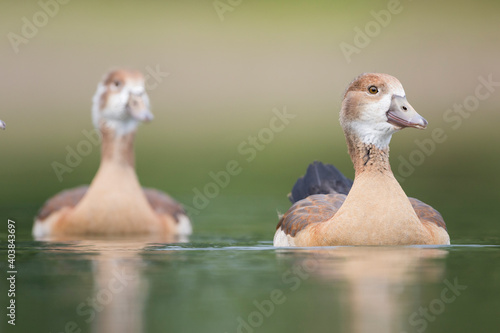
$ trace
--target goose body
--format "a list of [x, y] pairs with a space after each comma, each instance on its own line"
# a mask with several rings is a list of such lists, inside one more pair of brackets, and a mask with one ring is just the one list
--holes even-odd
[[46, 202], [35, 219], [33, 234], [36, 239], [65, 236], [136, 236], [153, 235], [161, 237], [167, 237], [179, 235], [189, 235], [191, 231], [191, 224], [182, 206], [167, 195], [157, 190], [142, 188], [135, 172], [133, 143], [137, 126], [142, 122], [150, 121], [153, 117], [149, 109], [149, 102], [144, 85], [144, 78], [140, 72], [124, 70], [116, 70], [107, 74], [99, 85], [93, 100], [92, 116], [94, 125], [101, 133], [102, 142], [100, 166], [90, 186], [84, 186], [61, 192]]
[[389, 162], [389, 143], [393, 133], [407, 127], [424, 129], [428, 122], [418, 114], [407, 101], [403, 87], [397, 79], [387, 74], [367, 73], [358, 77], [349, 85], [344, 96], [340, 118], [355, 171], [355, 176], [353, 184], [334, 167], [315, 162], [310, 166], [305, 176], [297, 181], [290, 198], [294, 204], [279, 221], [274, 239], [274, 246], [322, 246], [345, 245], [401, 245], [424, 244], [449, 244], [450, 240], [444, 221], [440, 214], [430, 206], [414, 198], [408, 198], [393, 174]]

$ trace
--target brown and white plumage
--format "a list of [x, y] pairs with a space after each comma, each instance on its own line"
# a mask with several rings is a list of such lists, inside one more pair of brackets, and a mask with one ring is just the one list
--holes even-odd
[[149, 100], [145, 90], [144, 76], [138, 71], [116, 70], [107, 74], [99, 85], [93, 99], [92, 117], [95, 127], [100, 131], [102, 139], [102, 153], [100, 167], [90, 186], [85, 186], [63, 191], [47, 201], [36, 217], [33, 232], [34, 238], [56, 238], [62, 236], [136, 236], [153, 235], [160, 238], [178, 235], [189, 235], [191, 231], [191, 224], [182, 206], [167, 195], [157, 190], [141, 188], [135, 172], [133, 144], [137, 126], [142, 122], [150, 121], [153, 117], [149, 107]]
[[340, 121], [345, 134], [349, 152], [355, 169], [355, 178], [353, 184], [333, 167], [316, 162], [309, 167], [305, 176], [298, 180], [291, 193], [290, 198], [294, 204], [280, 219], [274, 239], [274, 246], [375, 245], [449, 244], [450, 240], [442, 216], [430, 206], [416, 199], [407, 197], [392, 173], [389, 162], [389, 144], [392, 134], [406, 127], [425, 129], [427, 121], [419, 115], [407, 101], [403, 87], [397, 79], [387, 74], [366, 73], [358, 77], [350, 84], [345, 93], [340, 114]]

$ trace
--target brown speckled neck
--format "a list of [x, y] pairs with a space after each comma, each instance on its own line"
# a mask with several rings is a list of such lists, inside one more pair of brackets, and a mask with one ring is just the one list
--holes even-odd
[[101, 160], [101, 164], [108, 163], [113, 163], [124, 166], [135, 167], [135, 160], [133, 142], [134, 144], [135, 131], [124, 135], [118, 136], [113, 129], [102, 125], [100, 129], [102, 137]]
[[382, 149], [377, 148], [374, 144], [364, 144], [359, 138], [351, 134], [346, 134], [346, 141], [348, 146], [348, 150], [355, 169], [355, 174], [358, 175], [364, 172], [368, 171], [384, 173], [392, 173], [389, 161], [389, 147]]

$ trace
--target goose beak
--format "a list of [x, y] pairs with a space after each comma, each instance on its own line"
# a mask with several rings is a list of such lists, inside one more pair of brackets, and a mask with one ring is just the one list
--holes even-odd
[[132, 117], [137, 120], [143, 122], [147, 122], [152, 121], [154, 117], [149, 108], [145, 102], [144, 98], [140, 95], [133, 94], [131, 93], [128, 101], [126, 106], [127, 110]]
[[393, 95], [390, 107], [387, 113], [388, 122], [400, 128], [411, 127], [419, 129], [426, 129], [428, 122], [422, 116], [417, 113], [414, 109], [408, 102], [406, 98], [401, 96]]
[[6, 125], [1, 119], [0, 121], [0, 129], [5, 130], [6, 126]]

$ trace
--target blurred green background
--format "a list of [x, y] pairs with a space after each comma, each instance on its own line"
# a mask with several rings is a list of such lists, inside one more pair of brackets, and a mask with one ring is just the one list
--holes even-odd
[[[23, 232], [29, 232], [36, 211], [48, 197], [63, 189], [90, 182], [98, 166], [100, 153], [98, 147], [59, 182], [51, 166], [54, 161], [65, 163], [67, 145], [74, 149], [84, 138], [82, 131], [91, 129], [90, 108], [97, 82], [108, 69], [119, 67], [136, 68], [147, 74], [149, 68], [169, 73], [150, 93], [155, 121], [140, 127], [136, 143], [137, 172], [143, 185], [165, 190], [189, 206], [193, 206], [194, 188], [201, 189], [212, 180], [207, 174], [224, 169], [229, 160], [238, 160], [244, 169], [198, 214], [191, 212], [196, 232], [243, 236], [254, 233], [269, 241], [273, 236], [277, 210], [283, 212], [290, 206], [285, 196], [310, 162], [317, 160], [334, 164], [349, 177], [354, 176], [337, 116], [343, 92], [353, 78], [363, 72], [385, 72], [398, 77], [403, 84], [410, 102], [431, 124], [426, 131], [406, 130], [394, 136], [391, 145], [392, 167], [407, 193], [433, 205], [445, 216], [453, 243], [498, 242], [499, 188], [500, 139], [499, 122], [500, 87], [495, 87], [490, 97], [480, 102], [477, 109], [463, 117], [460, 125], [442, 118], [446, 111], [475, 93], [481, 77], [500, 81], [499, 3], [495, 1], [400, 1], [399, 14], [392, 14], [387, 27], [380, 27], [348, 62], [340, 47], [341, 43], [355, 44], [357, 27], [362, 30], [374, 20], [373, 12], [387, 11], [388, 1], [244, 1], [219, 16], [212, 1], [73, 1], [60, 5], [56, 13], [15, 51], [9, 40], [9, 33], [21, 35], [25, 16], [30, 22], [43, 8], [35, 1], [2, 1], [0, 5], [2, 33], [0, 91], [2, 104], [0, 116], [7, 124], [7, 130], [0, 133], [0, 217], [16, 219]], [[268, 126], [275, 106], [297, 116], [249, 163], [238, 151], [238, 145]], [[412, 152], [419, 149], [414, 140], [428, 140], [435, 128], [441, 128], [448, 136], [407, 178], [397, 174], [402, 160], [409, 160]]]

